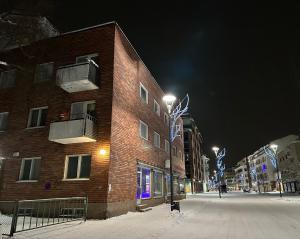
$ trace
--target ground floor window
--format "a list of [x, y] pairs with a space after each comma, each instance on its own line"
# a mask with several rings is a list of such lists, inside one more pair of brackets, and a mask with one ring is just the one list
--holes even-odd
[[171, 193], [171, 182], [170, 175], [166, 175], [166, 184], [167, 194], [170, 195]]
[[153, 175], [154, 177], [154, 196], [162, 196], [163, 192], [163, 175], [162, 173], [158, 171], [154, 171]]
[[20, 169], [19, 180], [22, 181], [37, 180], [39, 175], [40, 166], [40, 162], [41, 158], [37, 157], [39, 158], [26, 158], [22, 159], [21, 167]]
[[137, 191], [136, 198], [139, 199], [145, 199], [150, 198], [151, 194], [151, 172], [150, 168], [142, 167], [138, 167], [137, 170]]
[[90, 176], [91, 156], [92, 155], [73, 155], [71, 156], [67, 156], [66, 161], [65, 169], [65, 173], [64, 178], [67, 179], [88, 179]]

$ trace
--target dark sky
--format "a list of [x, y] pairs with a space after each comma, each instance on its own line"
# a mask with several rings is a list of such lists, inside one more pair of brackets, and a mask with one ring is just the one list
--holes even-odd
[[[271, 140], [292, 133], [299, 133], [300, 125], [300, 17], [300, 4], [287, 5], [286, 1], [281, 1], [281, 5], [275, 6], [275, 1], [267, 5], [257, 4], [253, 1], [238, 1], [234, 4], [227, 1], [158, 1], [107, 1], [91, 0], [79, 1], [62, 0], [38, 5], [38, 1], [31, 1], [47, 13], [54, 24], [63, 32], [113, 20], [117, 21], [163, 89], [182, 97], [188, 92], [191, 99], [190, 109], [203, 135], [206, 153], [213, 158], [210, 148], [215, 144], [227, 148], [227, 165], [231, 165]], [[12, 1], [2, 1], [2, 9], [12, 6]]]

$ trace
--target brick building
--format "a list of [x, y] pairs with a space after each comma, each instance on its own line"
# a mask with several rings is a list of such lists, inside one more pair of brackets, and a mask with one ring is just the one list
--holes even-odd
[[189, 113], [182, 116], [183, 121], [184, 133], [184, 141], [185, 161], [186, 175], [187, 179], [185, 184], [186, 192], [193, 193], [198, 193], [203, 191], [203, 182], [204, 178], [202, 160], [203, 150], [202, 146], [203, 140], [200, 132], [194, 120]]
[[[1, 176], [0, 201], [12, 200], [80, 196], [89, 196], [88, 216], [92, 218], [105, 218], [136, 210], [137, 204], [155, 205], [166, 201], [169, 193], [169, 174], [164, 162], [168, 159], [168, 123], [167, 110], [162, 101], [164, 93], [138, 55], [116, 22], [112, 22], [63, 34], [38, 41], [21, 48], [16, 48], [0, 53], [0, 59], [18, 67], [1, 68], [0, 89], [0, 156], [3, 162]], [[175, 178], [174, 183], [178, 199], [185, 196], [181, 194], [185, 175], [182, 138], [178, 137], [173, 144], [173, 154]]]

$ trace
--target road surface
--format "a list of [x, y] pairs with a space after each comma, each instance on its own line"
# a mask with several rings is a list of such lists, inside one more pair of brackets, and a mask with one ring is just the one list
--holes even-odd
[[181, 213], [175, 212], [170, 213], [169, 206], [165, 204], [155, 207], [150, 211], [142, 213], [137, 212], [124, 215], [106, 220], [89, 220], [84, 223], [74, 222], [20, 233], [16, 233], [14, 238], [21, 239], [81, 239], [85, 238], [92, 239], [153, 239], [157, 238], [170, 239], [174, 239], [178, 238], [185, 239], [255, 239], [300, 239], [300, 197], [285, 197], [281, 200], [278, 195], [261, 195], [238, 192], [225, 194], [220, 200], [217, 193], [209, 193], [190, 196], [185, 200], [181, 201]]

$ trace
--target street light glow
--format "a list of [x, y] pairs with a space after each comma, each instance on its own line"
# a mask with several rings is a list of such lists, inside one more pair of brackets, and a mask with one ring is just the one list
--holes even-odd
[[212, 149], [214, 152], [217, 157], [217, 154], [219, 150], [219, 148], [215, 146], [213, 147], [212, 148]]
[[276, 153], [278, 148], [278, 145], [274, 144], [271, 144], [270, 147], [273, 151], [276, 155]]
[[169, 115], [171, 112], [171, 110], [174, 103], [176, 99], [176, 98], [175, 96], [171, 94], [168, 94], [163, 97], [163, 101], [164, 101], [168, 109]]

